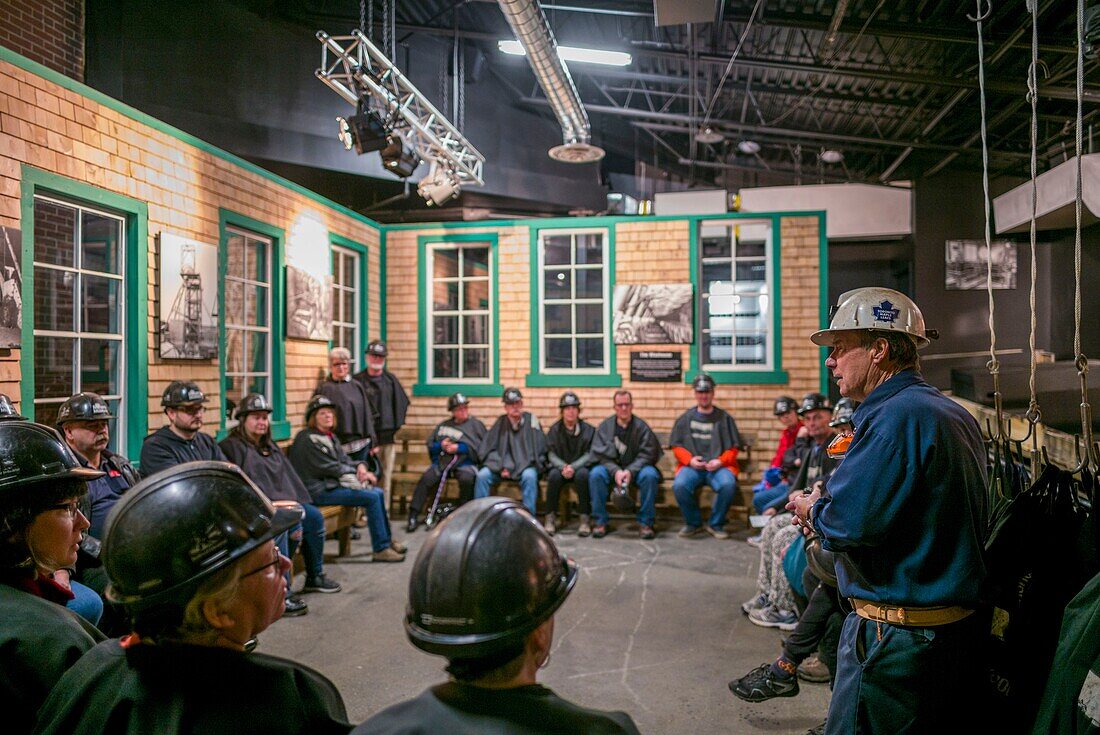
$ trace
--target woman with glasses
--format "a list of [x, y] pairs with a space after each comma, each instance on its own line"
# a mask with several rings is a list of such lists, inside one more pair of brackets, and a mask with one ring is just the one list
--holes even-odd
[[108, 599], [124, 607], [132, 622], [132, 634], [100, 643], [63, 676], [42, 708], [37, 733], [75, 735], [131, 733], [335, 734], [350, 731], [343, 700], [333, 684], [320, 673], [291, 661], [255, 652], [256, 637], [283, 614], [289, 561], [275, 546], [274, 539], [299, 522], [299, 511], [276, 507], [234, 464], [195, 461], [149, 477], [126, 494], [109, 516], [103, 546], [104, 564], [109, 578]]
[[64, 672], [104, 636], [92, 625], [65, 607], [74, 597], [67, 582], [53, 574], [76, 564], [78, 546], [90, 523], [79, 508], [87, 492], [86, 482], [102, 476], [102, 472], [83, 467], [54, 429], [27, 421], [0, 421], [0, 636], [0, 711], [5, 712], [4, 731], [8, 733], [30, 733], [40, 705]]

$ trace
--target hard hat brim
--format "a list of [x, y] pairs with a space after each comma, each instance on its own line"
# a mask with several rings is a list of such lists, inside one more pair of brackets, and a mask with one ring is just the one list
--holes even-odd
[[850, 332], [861, 332], [870, 331], [884, 334], [893, 333], [904, 335], [915, 342], [918, 350], [923, 348], [930, 344], [932, 340], [901, 330], [895, 330], [876, 328], [846, 329], [835, 329], [827, 328], [816, 331], [810, 335], [810, 340], [817, 345], [830, 348], [835, 346], [836, 336], [841, 333]]

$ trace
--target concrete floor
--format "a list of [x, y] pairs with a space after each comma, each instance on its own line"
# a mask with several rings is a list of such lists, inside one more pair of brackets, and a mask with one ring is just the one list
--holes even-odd
[[[540, 681], [566, 698], [588, 707], [628, 711], [643, 733], [684, 734], [726, 732], [744, 734], [801, 735], [824, 719], [829, 697], [828, 685], [802, 683], [800, 696], [750, 705], [732, 696], [726, 682], [779, 655], [780, 632], [752, 625], [739, 609], [739, 604], [754, 595], [759, 552], [745, 543], [746, 531], [725, 542], [706, 537], [687, 541], [674, 535], [679, 524], [665, 521], [655, 542], [639, 542], [633, 524], [619, 524], [619, 530], [601, 540], [577, 538], [572, 528], [556, 535], [560, 548], [579, 563], [582, 573], [572, 594], [557, 614], [552, 662], [541, 672]], [[424, 654], [407, 642], [402, 626], [409, 570], [426, 534], [422, 530], [403, 539], [410, 545], [409, 560], [401, 564], [370, 564], [367, 538], [354, 542], [353, 559], [328, 564], [325, 571], [344, 586], [343, 593], [306, 595], [311, 611], [304, 617], [281, 620], [261, 636], [259, 650], [301, 661], [328, 676], [342, 692], [352, 722], [360, 722], [384, 707], [413, 696], [445, 678], [443, 659]]]

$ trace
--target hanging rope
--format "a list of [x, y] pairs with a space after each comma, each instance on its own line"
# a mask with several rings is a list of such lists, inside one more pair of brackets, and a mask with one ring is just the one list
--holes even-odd
[[1036, 335], [1037, 331], [1036, 302], [1037, 262], [1036, 256], [1037, 224], [1037, 163], [1038, 103], [1038, 4], [1036, 0], [1028, 0], [1027, 6], [1032, 15], [1032, 54], [1028, 77], [1028, 95], [1031, 105], [1030, 144], [1030, 165], [1032, 189], [1032, 203], [1030, 225], [1030, 292], [1029, 296], [1030, 314], [1030, 330], [1029, 334], [1030, 364], [1029, 384], [1030, 400], [1026, 415], [1033, 431], [1036, 424], [1040, 423], [1041, 415], [1037, 399], [1036, 380], [1037, 365], [1036, 354]]

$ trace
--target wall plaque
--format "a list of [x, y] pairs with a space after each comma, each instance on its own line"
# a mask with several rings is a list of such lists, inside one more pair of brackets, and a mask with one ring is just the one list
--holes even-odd
[[630, 380], [636, 382], [681, 382], [683, 377], [681, 353], [677, 351], [631, 351], [630, 356]]

